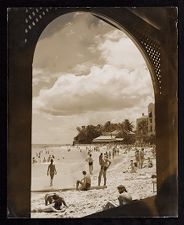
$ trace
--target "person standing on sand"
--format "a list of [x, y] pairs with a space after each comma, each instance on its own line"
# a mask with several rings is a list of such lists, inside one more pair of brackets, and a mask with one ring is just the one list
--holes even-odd
[[137, 148], [135, 151], [135, 160], [137, 164], [138, 168], [140, 166], [139, 163], [139, 150]]
[[88, 162], [89, 166], [89, 171], [90, 175], [92, 175], [93, 169], [93, 161], [92, 154], [90, 154], [86, 161]]
[[144, 148], [142, 148], [139, 154], [140, 169], [141, 168], [142, 169], [144, 161]]
[[105, 159], [104, 160], [102, 159], [101, 163], [101, 167], [98, 178], [98, 186], [100, 186], [101, 180], [102, 175], [104, 179], [104, 186], [106, 186], [106, 182], [107, 180], [106, 176], [107, 170], [109, 167], [111, 163], [111, 162], [105, 155]]
[[56, 176], [57, 172], [55, 166], [53, 163], [53, 159], [51, 159], [51, 163], [49, 164], [47, 172], [47, 176], [51, 175], [50, 176], [50, 186], [53, 186], [53, 179], [55, 174]]

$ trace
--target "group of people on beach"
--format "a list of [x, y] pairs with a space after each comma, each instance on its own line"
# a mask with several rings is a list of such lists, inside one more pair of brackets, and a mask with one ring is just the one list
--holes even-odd
[[40, 150], [42, 151], [37, 152], [35, 156], [33, 156], [32, 161], [33, 164], [38, 163], [47, 163], [51, 161], [52, 158], [54, 161], [55, 157], [54, 154], [50, 154], [49, 150], [44, 150], [46, 151]]
[[140, 148], [142, 149], [140, 150], [136, 148], [135, 151], [135, 162], [132, 160], [130, 160], [130, 171], [131, 173], [135, 173], [138, 168], [141, 169], [146, 166], [146, 167], [150, 168], [153, 167], [153, 163], [150, 157], [147, 158], [147, 164], [145, 165], [144, 166], [145, 156], [144, 148]]
[[[111, 165], [111, 161], [108, 159], [110, 158], [108, 152], [107, 154], [107, 150], [105, 153], [100, 153], [99, 158], [99, 163], [100, 169], [98, 177], [98, 187], [99, 185], [100, 187], [102, 176], [104, 181], [103, 185], [106, 186], [107, 182], [107, 171], [110, 165]], [[143, 166], [145, 159], [145, 154], [143, 146], [140, 150], [136, 148], [135, 149], [135, 162], [134, 160], [130, 160], [129, 172], [134, 173], [135, 173], [138, 168], [141, 169], [145, 166]], [[86, 178], [79, 181], [78, 179], [76, 186], [78, 187], [76, 188], [77, 190], [81, 184], [81, 189], [87, 189], [91, 187], [91, 176], [93, 175], [93, 171], [94, 167], [93, 168], [94, 160], [92, 156], [90, 148], [89, 151], [87, 148], [88, 152], [88, 157], [86, 160], [88, 164], [89, 168], [89, 175], [86, 171], [83, 171], [83, 175], [86, 176], [88, 176], [87, 181], [88, 179], [87, 186], [89, 187], [83, 187], [86, 180]], [[50, 186], [54, 185], [53, 184], [53, 179], [54, 177], [57, 173], [55, 165], [53, 164], [54, 160], [54, 155], [53, 155], [50, 160], [50, 163], [47, 170], [47, 175], [49, 176], [50, 174]], [[148, 157], [146, 166], [149, 168], [153, 167], [153, 163], [150, 157]], [[112, 155], [115, 154], [117, 154], [118, 151], [116, 147], [113, 147], [112, 150]]]
[[[93, 171], [93, 160], [92, 155], [91, 153], [87, 159], [87, 161], [89, 165], [89, 174], [85, 171], [82, 172], [84, 176], [85, 177], [81, 180], [77, 180], [76, 185], [76, 190], [80, 189], [79, 188], [79, 184], [81, 186], [80, 190], [86, 190], [90, 189], [91, 185], [91, 179], [90, 175], [92, 175]], [[107, 180], [107, 170], [111, 164], [111, 162], [106, 155], [104, 157], [102, 152], [99, 157], [99, 161], [100, 169], [98, 177], [98, 186], [100, 186], [102, 177], [103, 177], [104, 181], [104, 185], [102, 186], [106, 186]], [[50, 174], [50, 186], [53, 186], [53, 179], [54, 177], [57, 173], [56, 168], [53, 162], [55, 161], [52, 158], [51, 161], [49, 165], [48, 164], [47, 175], [48, 177]]]
[[[44, 199], [45, 201], [45, 207], [43, 207], [36, 209], [32, 210], [32, 212], [60, 212], [65, 211], [65, 209], [69, 207], [66, 203], [65, 199], [57, 194], [55, 193], [49, 193], [51, 194], [46, 194]], [[102, 208], [102, 210], [108, 210], [108, 209], [124, 205], [128, 204], [132, 201], [132, 197], [128, 192], [124, 185], [119, 185], [117, 188], [119, 195], [117, 199], [119, 203], [119, 204], [114, 203], [110, 201], [107, 202]], [[83, 173], [87, 178], [85, 171], [83, 171]]]
[[[60, 211], [65, 208], [68, 207], [65, 201], [62, 197], [55, 193], [50, 193], [52, 194], [46, 194], [45, 197], [45, 208], [41, 210], [44, 212], [55, 212]], [[86, 149], [88, 150], [88, 157], [86, 160], [89, 166], [89, 173], [85, 171], [82, 171], [83, 177], [81, 180], [77, 180], [76, 183], [76, 190], [86, 191], [90, 189], [91, 187], [91, 177], [93, 174], [93, 169], [94, 160], [90, 149]], [[103, 176], [103, 186], [106, 187], [107, 183], [107, 171], [111, 164], [111, 160], [110, 162], [111, 156], [107, 152], [103, 153], [100, 153], [99, 158], [99, 164], [100, 168], [98, 176], [98, 185], [100, 188], [102, 178]], [[135, 148], [135, 163], [133, 159], [130, 162], [130, 172], [136, 172], [136, 168], [142, 169], [144, 167], [145, 155], [144, 149], [143, 147], [139, 150]], [[119, 193], [118, 200], [120, 206], [123, 205], [128, 204], [132, 201], [132, 197], [128, 192], [125, 186], [121, 185], [120, 184], [117, 188], [117, 189]], [[47, 175], [50, 176], [50, 186], [54, 185], [53, 184], [53, 180], [54, 176], [57, 174], [56, 168], [54, 164], [54, 159], [53, 156], [50, 160], [50, 163], [47, 170]], [[109, 201], [103, 206], [103, 210], [104, 210], [111, 208], [116, 207], [119, 205]], [[149, 156], [147, 160], [148, 160], [147, 167], [149, 168], [153, 167], [153, 164]], [[112, 158], [114, 154], [119, 154], [116, 147], [115, 146], [112, 150]], [[95, 150], [93, 150], [98, 152], [99, 148], [95, 148]], [[126, 149], [127, 152], [130, 149]]]

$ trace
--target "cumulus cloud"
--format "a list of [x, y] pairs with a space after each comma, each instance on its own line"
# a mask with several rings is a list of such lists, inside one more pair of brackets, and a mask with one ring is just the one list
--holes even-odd
[[98, 48], [101, 52], [102, 57], [105, 59], [106, 63], [108, 63], [117, 67], [121, 67], [126, 68], [130, 70], [133, 70], [139, 68], [145, 68], [146, 66], [144, 59], [140, 52], [133, 42], [127, 36], [123, 35], [121, 31], [117, 30], [106, 33], [103, 37], [99, 42]]
[[[45, 34], [38, 43], [35, 53], [33, 68], [33, 141], [39, 143], [43, 143], [47, 140], [50, 143], [72, 143], [73, 137], [77, 134], [76, 127], [81, 125], [104, 123], [108, 120], [115, 122], [122, 121], [127, 118], [133, 121], [143, 113], [147, 113], [147, 106], [150, 102], [154, 102], [154, 95], [151, 77], [144, 60], [141, 54], [133, 42], [122, 32], [101, 21], [86, 13], [77, 13], [72, 17], [68, 17], [65, 22], [63, 20], [61, 29], [54, 29], [54, 25], [47, 28], [48, 36]], [[59, 22], [63, 19], [60, 17], [55, 23], [60, 27]]]
[[59, 17], [50, 23], [42, 33], [36, 47], [36, 50], [34, 55], [33, 66], [35, 68], [48, 68], [52, 73], [65, 72], [70, 72], [71, 69], [77, 65], [75, 64], [80, 64], [85, 61], [90, 60], [95, 62], [97, 65], [99, 61], [99, 51], [97, 48], [95, 51], [89, 50], [94, 44], [96, 34], [97, 35], [102, 35], [113, 29], [110, 25], [102, 26], [103, 22], [88, 13], [69, 13], [65, 15], [60, 17]]
[[122, 109], [130, 108], [136, 105], [136, 104], [140, 104], [142, 100], [147, 100], [147, 96], [151, 95], [150, 79], [149, 75], [146, 71], [137, 69], [130, 73], [127, 69], [122, 68], [120, 69], [115, 67], [111, 65], [105, 65], [101, 68], [94, 66], [91, 69], [90, 73], [86, 76], [76, 76], [72, 74], [61, 75], [50, 89], [41, 89], [39, 96], [34, 98], [34, 108], [38, 110], [43, 111], [55, 115], [68, 115], [84, 113], [92, 111], [114, 111]]

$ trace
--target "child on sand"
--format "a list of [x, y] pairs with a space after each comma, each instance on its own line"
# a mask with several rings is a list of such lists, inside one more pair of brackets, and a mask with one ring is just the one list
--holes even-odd
[[76, 190], [79, 190], [79, 184], [81, 186], [80, 189], [80, 190], [84, 190], [82, 191], [86, 190], [86, 191], [90, 189], [91, 185], [91, 179], [90, 175], [86, 173], [86, 171], [81, 172], [83, 173], [84, 177], [83, 179], [79, 181], [80, 180], [77, 180], [76, 185]]
[[55, 166], [53, 163], [53, 159], [51, 159], [51, 163], [49, 164], [47, 172], [47, 176], [51, 175], [50, 176], [50, 186], [53, 186], [53, 179], [55, 174], [56, 176], [57, 172]]

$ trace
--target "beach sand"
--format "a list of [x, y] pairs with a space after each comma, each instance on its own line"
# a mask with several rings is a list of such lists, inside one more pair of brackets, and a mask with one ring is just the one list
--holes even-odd
[[[109, 201], [118, 204], [117, 198], [118, 196], [117, 185], [123, 184], [134, 200], [135, 199], [143, 199], [155, 195], [157, 192], [153, 192], [152, 175], [156, 173], [156, 163], [155, 159], [152, 159], [153, 163], [153, 168], [148, 168], [138, 169], [136, 173], [131, 173], [127, 170], [131, 159], [134, 159], [134, 150], [130, 150], [126, 154], [124, 149], [121, 149], [120, 155], [116, 156], [107, 172], [107, 188], [98, 190], [80, 191], [74, 191], [54, 192], [65, 198], [64, 199], [69, 207], [63, 212], [54, 212], [50, 213], [40, 212], [31, 212], [31, 218], [79, 218], [101, 211], [103, 206]], [[75, 187], [75, 183], [77, 179], [82, 178], [82, 174], [81, 171], [85, 169], [88, 171], [88, 166], [85, 160], [87, 158], [87, 154], [83, 147], [82, 153], [78, 150], [71, 150], [69, 153], [66, 149], [58, 152], [54, 151], [56, 155], [61, 155], [64, 159], [56, 161], [56, 167], [59, 174], [55, 177], [54, 184], [54, 188], [60, 188]], [[46, 172], [48, 164], [35, 164], [32, 169], [32, 190], [40, 190], [49, 187], [49, 178], [46, 176]], [[44, 208], [44, 197], [46, 193], [38, 192], [32, 192], [31, 197], [31, 207], [33, 211], [40, 207]], [[99, 168], [98, 161], [99, 152], [92, 152], [94, 160], [94, 173], [92, 176], [92, 186], [96, 186], [97, 184]], [[151, 149], [147, 148], [145, 151], [145, 158], [152, 157]]]

